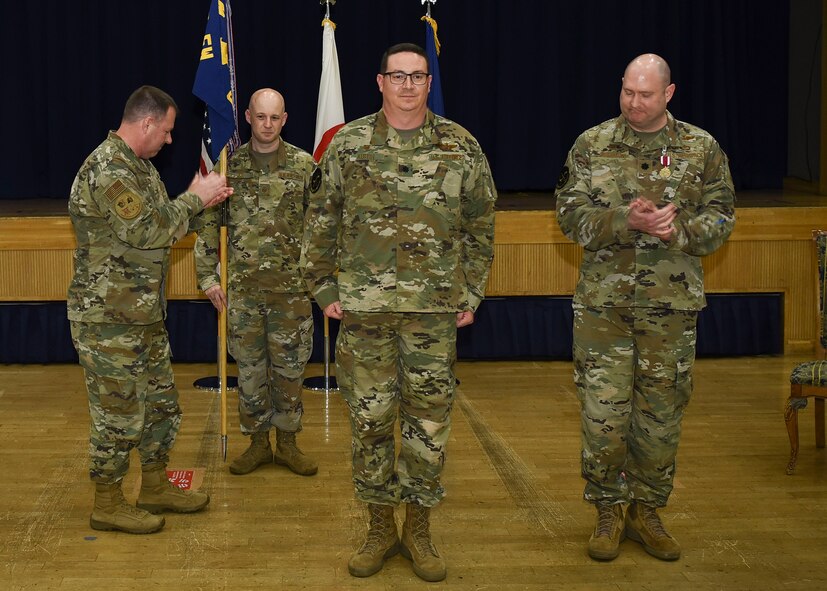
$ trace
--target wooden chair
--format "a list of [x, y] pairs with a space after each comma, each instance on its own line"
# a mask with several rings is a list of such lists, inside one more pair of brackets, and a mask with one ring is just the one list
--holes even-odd
[[[790, 378], [791, 388], [790, 395], [787, 401], [784, 415], [790, 441], [791, 451], [786, 471], [788, 475], [792, 474], [796, 465], [799, 448], [798, 411], [807, 406], [808, 398], [814, 398], [815, 428], [816, 447], [825, 448], [825, 399], [827, 399], [827, 360], [822, 359], [799, 364], [793, 370]], [[819, 316], [820, 322], [820, 347], [821, 357], [824, 358], [827, 345], [827, 231], [814, 231], [813, 235], [817, 251]]]

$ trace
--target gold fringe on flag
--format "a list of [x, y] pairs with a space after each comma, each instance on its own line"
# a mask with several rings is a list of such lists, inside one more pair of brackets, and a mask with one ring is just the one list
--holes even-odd
[[427, 22], [432, 28], [434, 35], [435, 46], [437, 57], [440, 53], [440, 44], [437, 33], [438, 26], [436, 20], [427, 15], [421, 17], [421, 20]]
[[330, 23], [334, 31], [336, 29], [336, 25], [333, 21], [328, 18], [324, 18], [321, 24], [321, 25], [323, 28], [326, 23]]

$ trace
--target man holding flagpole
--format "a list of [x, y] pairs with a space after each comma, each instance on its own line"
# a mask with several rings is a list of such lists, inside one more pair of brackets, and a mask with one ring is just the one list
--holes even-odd
[[[400, 552], [412, 561], [414, 572], [427, 582], [445, 579], [446, 565], [430, 537], [430, 511], [446, 494], [439, 477], [444, 465], [456, 379], [453, 372], [457, 328], [471, 324], [484, 293], [493, 253], [495, 188], [486, 157], [477, 141], [464, 128], [431, 112], [426, 105], [431, 79], [426, 52], [415, 44], [395, 44], [383, 56], [376, 81], [383, 98], [381, 111], [344, 125], [332, 139], [320, 163], [322, 179], [314, 184], [305, 223], [303, 267], [307, 284], [326, 316], [342, 320], [336, 346], [336, 374], [340, 390], [349, 407], [352, 433], [352, 471], [357, 499], [366, 503], [370, 517], [368, 533], [362, 546], [352, 555], [347, 568], [353, 576], [366, 577], [380, 571], [386, 559]], [[401, 542], [393, 511], [400, 502], [407, 506]], [[401, 451], [396, 458], [394, 432], [398, 417], [401, 429]]]
[[[244, 117], [251, 126], [252, 139], [238, 149], [229, 161], [227, 176], [236, 197], [229, 203], [228, 236], [228, 294], [222, 289], [216, 269], [218, 258], [219, 219], [216, 211], [205, 212], [195, 245], [196, 268], [200, 285], [217, 310], [228, 309], [230, 352], [237, 362], [239, 377], [239, 412], [241, 432], [250, 438], [250, 446], [230, 463], [229, 472], [238, 475], [247, 474], [264, 465], [275, 463], [286, 466], [297, 475], [314, 475], [318, 469], [317, 463], [298, 448], [295, 435], [301, 430], [303, 374], [312, 350], [313, 322], [310, 300], [302, 280], [299, 264], [305, 211], [312, 185], [321, 183], [321, 176], [310, 154], [282, 140], [281, 132], [288, 119], [283, 96], [273, 89], [265, 88], [253, 93]], [[277, 446], [273, 451], [269, 437], [269, 430], [275, 430]]]
[[[205, 119], [202, 130], [201, 169], [202, 173], [213, 169], [213, 163], [217, 163], [220, 174], [226, 174], [226, 163], [240, 143], [237, 118], [237, 99], [232, 21], [231, 0], [212, 0], [209, 11], [193, 88], [193, 93], [205, 102]], [[228, 441], [227, 398], [227, 317], [226, 308], [221, 308], [218, 315], [218, 333], [217, 337], [218, 367], [217, 383], [220, 400], [220, 432], [222, 455], [226, 462]], [[219, 225], [219, 244], [220, 278], [219, 283], [223, 291], [227, 290], [227, 206], [221, 209]], [[208, 377], [206, 383], [213, 383]]]

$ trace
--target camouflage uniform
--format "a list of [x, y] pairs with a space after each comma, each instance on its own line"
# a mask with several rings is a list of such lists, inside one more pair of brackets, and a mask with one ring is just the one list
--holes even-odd
[[[283, 431], [294, 432], [301, 430], [302, 402], [302, 378], [312, 350], [313, 322], [310, 303], [299, 267], [304, 215], [307, 205], [310, 182], [315, 166], [312, 156], [282, 140], [270, 159], [259, 163], [253, 156], [249, 143], [240, 147], [228, 162], [227, 178], [235, 193], [229, 201], [228, 242], [228, 304], [229, 348], [238, 365], [240, 426], [243, 434], [267, 431], [274, 426]], [[197, 272], [201, 288], [205, 290], [220, 283], [217, 272], [220, 210], [215, 208], [202, 213], [195, 248]]]
[[129, 451], [137, 446], [143, 464], [166, 463], [182, 418], [174, 384], [167, 335], [163, 321], [165, 314], [164, 284], [169, 264], [169, 247], [188, 232], [190, 221], [204, 208], [195, 193], [184, 193], [171, 202], [152, 162], [140, 158], [112, 131], [107, 138], [83, 163], [73, 183], [69, 203], [69, 212], [78, 244], [74, 256], [75, 273], [67, 294], [67, 305], [73, 340], [86, 376], [91, 418], [90, 441], [91, 461], [90, 476], [96, 482], [107, 483], [120, 481], [128, 469]]
[[[707, 131], [676, 120], [667, 111], [668, 125], [646, 143], [620, 116], [586, 131], [575, 142], [557, 185], [557, 219], [564, 234], [585, 247], [574, 303], [574, 357], [575, 379], [581, 404], [582, 472], [587, 482], [584, 494], [587, 501], [603, 504], [636, 501], [655, 507], [665, 506], [671, 492], [682, 416], [691, 394], [691, 370], [694, 362], [697, 313], [705, 304], [701, 258], [722, 246], [734, 226], [734, 191], [726, 156]], [[659, 205], [673, 202], [679, 210], [668, 242], [626, 227], [630, 202], [642, 196]], [[662, 155], [671, 158], [668, 167], [662, 163]]]
[[[486, 158], [476, 140], [465, 129], [429, 111], [422, 127], [405, 143], [381, 111], [346, 125], [335, 135], [322, 160], [323, 179], [312, 196], [306, 219], [303, 262], [306, 281], [321, 308], [340, 300], [344, 314], [336, 348], [337, 380], [350, 409], [353, 441], [353, 475], [358, 499], [371, 503], [394, 505], [401, 501], [432, 507], [445, 495], [438, 478], [444, 462], [455, 384], [452, 366], [455, 357], [456, 313], [476, 309], [482, 300], [493, 254], [495, 189]], [[394, 424], [399, 413], [402, 437], [398, 468], [394, 469]]]

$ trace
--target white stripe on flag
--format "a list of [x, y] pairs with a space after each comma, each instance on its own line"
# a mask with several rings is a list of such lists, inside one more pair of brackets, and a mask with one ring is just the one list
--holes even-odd
[[345, 122], [337, 51], [335, 39], [334, 25], [331, 20], [325, 19], [323, 25], [322, 69], [320, 82], [313, 155], [318, 162], [334, 133]]

